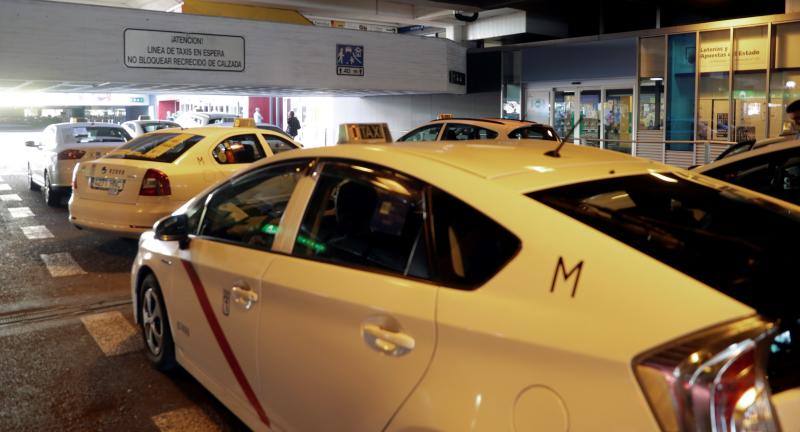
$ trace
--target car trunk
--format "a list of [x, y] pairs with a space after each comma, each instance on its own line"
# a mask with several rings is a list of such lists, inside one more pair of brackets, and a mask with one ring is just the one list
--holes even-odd
[[82, 143], [64, 146], [67, 148], [73, 148], [85, 151], [84, 156], [79, 160], [82, 162], [98, 159], [104, 156], [125, 142], [116, 141], [114, 142]]
[[163, 168], [165, 164], [151, 162], [104, 158], [82, 164], [76, 178], [81, 198], [109, 202], [127, 204], [135, 204], [138, 200], [143, 177], [149, 168]]

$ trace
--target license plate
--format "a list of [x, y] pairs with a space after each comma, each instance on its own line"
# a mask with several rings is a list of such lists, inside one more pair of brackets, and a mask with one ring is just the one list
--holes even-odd
[[91, 188], [99, 190], [103, 190], [107, 191], [111, 195], [117, 195], [124, 187], [125, 179], [101, 178], [93, 177], [91, 183]]

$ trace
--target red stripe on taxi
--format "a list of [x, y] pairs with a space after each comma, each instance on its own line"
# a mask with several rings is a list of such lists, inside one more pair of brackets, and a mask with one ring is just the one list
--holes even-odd
[[191, 263], [185, 260], [181, 260], [183, 266], [188, 274], [195, 292], [200, 303], [205, 316], [211, 328], [217, 342], [224, 355], [224, 356], [236, 379], [246, 396], [248, 400], [257, 413], [263, 423], [269, 427], [270, 422], [263, 408], [258, 400], [243, 371], [214, 313], [202, 283], [194, 268]]

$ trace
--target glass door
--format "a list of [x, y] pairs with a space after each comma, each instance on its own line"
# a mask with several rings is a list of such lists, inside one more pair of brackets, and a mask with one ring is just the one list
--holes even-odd
[[631, 154], [631, 143], [633, 135], [633, 120], [632, 116], [633, 100], [633, 89], [610, 89], [606, 90], [606, 96], [604, 106], [604, 130], [605, 148], [611, 150], [627, 153]]
[[600, 136], [601, 128], [600, 121], [601, 99], [601, 89], [580, 90], [580, 116], [581, 122], [578, 133], [581, 144], [596, 147], [600, 147]]
[[555, 89], [554, 95], [553, 125], [560, 137], [564, 138], [571, 132], [575, 124], [575, 109], [577, 106], [576, 90], [571, 90]]
[[550, 90], [526, 89], [525, 94], [525, 120], [531, 121], [543, 124], [550, 124]]

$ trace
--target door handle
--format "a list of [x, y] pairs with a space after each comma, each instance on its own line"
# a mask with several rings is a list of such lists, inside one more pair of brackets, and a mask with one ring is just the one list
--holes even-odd
[[242, 283], [236, 283], [231, 289], [232, 294], [234, 303], [245, 310], [250, 310], [254, 303], [258, 302], [258, 294], [250, 289], [246, 284]]
[[403, 356], [415, 348], [415, 339], [406, 333], [390, 331], [381, 327], [380, 325], [372, 323], [366, 323], [362, 325], [362, 336], [366, 344], [372, 348], [387, 355], [396, 356]]

